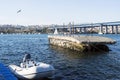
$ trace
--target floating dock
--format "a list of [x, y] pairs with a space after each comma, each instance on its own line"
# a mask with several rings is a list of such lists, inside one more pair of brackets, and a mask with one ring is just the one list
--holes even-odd
[[50, 44], [58, 46], [65, 48], [67, 48], [73, 50], [80, 51], [80, 52], [95, 51], [109, 51], [109, 49], [107, 45], [108, 44], [115, 44], [116, 42], [116, 41], [110, 38], [98, 36], [85, 36], [71, 35], [72, 36], [68, 35], [70, 36], [64, 35], [50, 35], [48, 36], [49, 42]]
[[11, 72], [8, 67], [7, 68], [4, 64], [0, 63], [0, 80], [18, 80]]

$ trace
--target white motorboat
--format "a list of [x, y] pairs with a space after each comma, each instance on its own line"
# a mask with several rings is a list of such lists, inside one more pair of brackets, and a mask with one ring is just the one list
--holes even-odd
[[22, 79], [37, 79], [45, 77], [52, 77], [54, 73], [55, 70], [53, 66], [45, 63], [32, 61], [33, 60], [30, 60], [26, 61], [20, 64], [20, 66], [14, 65], [9, 65], [9, 68], [13, 73], [14, 74], [19, 78]]

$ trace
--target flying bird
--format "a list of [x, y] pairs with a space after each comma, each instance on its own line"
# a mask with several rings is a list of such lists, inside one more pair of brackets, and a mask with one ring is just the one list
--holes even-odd
[[21, 9], [16, 12], [18, 13], [22, 12], [21, 11]]

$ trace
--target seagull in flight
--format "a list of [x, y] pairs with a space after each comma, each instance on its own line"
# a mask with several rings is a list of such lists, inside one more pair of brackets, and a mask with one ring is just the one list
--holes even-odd
[[18, 13], [22, 12], [21, 11], [21, 9], [16, 12]]

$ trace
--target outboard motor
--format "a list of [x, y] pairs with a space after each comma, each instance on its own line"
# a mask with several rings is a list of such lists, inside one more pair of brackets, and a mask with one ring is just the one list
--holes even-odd
[[29, 59], [31, 59], [31, 55], [27, 53], [27, 55], [26, 53], [23, 59], [23, 63], [20, 64], [21, 67], [24, 68], [28, 67], [30, 65], [28, 65], [31, 60]]
[[31, 58], [31, 55], [27, 53], [27, 55], [26, 53], [23, 59], [23, 62], [29, 62]]

